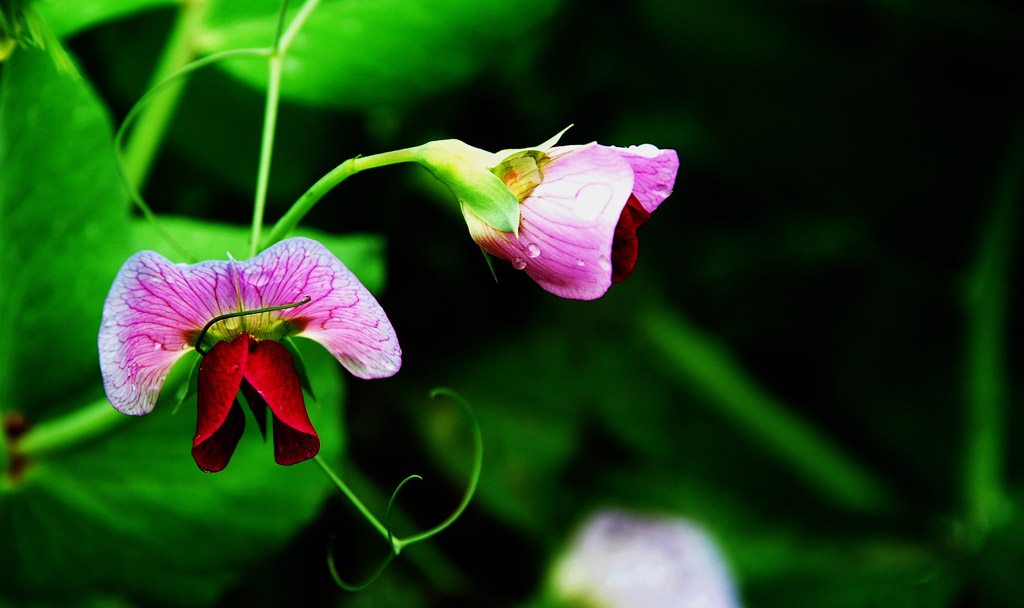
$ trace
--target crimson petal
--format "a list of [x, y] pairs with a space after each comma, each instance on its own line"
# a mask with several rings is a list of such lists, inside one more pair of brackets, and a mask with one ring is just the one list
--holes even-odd
[[285, 347], [273, 340], [264, 340], [250, 347], [247, 364], [244, 371], [245, 379], [273, 412], [273, 432], [275, 459], [278, 464], [290, 465], [310, 459], [318, 453], [320, 445], [319, 439], [308, 417], [305, 406], [299, 378], [293, 360]]
[[227, 464], [244, 430], [244, 416], [235, 399], [240, 387], [249, 352], [249, 339], [245, 333], [230, 342], [220, 341], [204, 356], [198, 372], [197, 419], [197, 430], [193, 442], [192, 454], [200, 469], [209, 472], [221, 471]]
[[636, 233], [637, 228], [650, 219], [651, 214], [645, 210], [635, 196], [631, 195], [622, 211], [615, 229], [612, 251], [612, 262], [613, 270], [611, 279], [614, 284], [625, 280], [634, 268], [638, 254], [638, 239]]

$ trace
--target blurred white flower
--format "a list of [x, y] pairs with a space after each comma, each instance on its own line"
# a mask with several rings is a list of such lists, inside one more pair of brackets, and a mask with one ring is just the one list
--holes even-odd
[[711, 539], [698, 527], [680, 518], [642, 517], [618, 511], [606, 510], [597, 513], [586, 521], [552, 571], [553, 592], [570, 603], [603, 608], [738, 608], [740, 604], [724, 562]]

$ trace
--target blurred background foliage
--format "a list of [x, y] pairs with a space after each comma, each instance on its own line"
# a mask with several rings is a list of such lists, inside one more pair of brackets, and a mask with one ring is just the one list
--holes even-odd
[[[299, 604], [362, 606], [548, 605], [546, 572], [579, 520], [602, 505], [680, 515], [700, 524], [719, 542], [747, 606], [1011, 606], [1020, 600], [1017, 573], [1024, 559], [1019, 340], [1017, 211], [1024, 159], [1024, 11], [1015, 2], [882, 0], [847, 2], [696, 0], [611, 3], [547, 0], [527, 4], [476, 0], [323, 0], [287, 56], [267, 213], [271, 222], [317, 179], [347, 158], [453, 137], [490, 150], [535, 145], [572, 122], [564, 143], [651, 144], [678, 150], [681, 163], [674, 193], [640, 232], [640, 259], [635, 273], [597, 302], [560, 301], [504, 263], [493, 280], [446, 190], [418, 166], [389, 167], [354, 177], [323, 199], [306, 222], [378, 294], [400, 337], [406, 358], [397, 377], [368, 383], [346, 378], [344, 415], [337, 367], [311, 349], [325, 448], [343, 476], [381, 514], [392, 487], [411, 472], [425, 476], [400, 495], [400, 535], [432, 526], [457, 503], [469, 466], [469, 432], [457, 408], [425, 397], [433, 385], [451, 386], [475, 405], [485, 442], [484, 474], [471, 509], [446, 533], [411, 548], [367, 591], [349, 595], [332, 586], [324, 560], [330, 534], [342, 575], [355, 581], [369, 574], [386, 547], [309, 465], [277, 468], [249, 430], [230, 468], [214, 477], [196, 472], [186, 451], [194, 414], [132, 419], [74, 449], [44, 454], [0, 490], [0, 605], [74, 598], [88, 605]], [[58, 72], [39, 50], [16, 49], [0, 67], [0, 258], [2, 298], [0, 413], [40, 423], [101, 398], [94, 343], [103, 296], [120, 262], [138, 248], [166, 249], [153, 230], [132, 216], [105, 149], [112, 129], [155, 80], [189, 58], [231, 48], [267, 46], [276, 26], [277, 1], [54, 0], [33, 5], [75, 59], [82, 81]], [[175, 235], [210, 257], [244, 250], [257, 168], [266, 61], [248, 57], [205, 69], [154, 102], [168, 110], [166, 124], [157, 121], [151, 163], [136, 170], [146, 197]]]

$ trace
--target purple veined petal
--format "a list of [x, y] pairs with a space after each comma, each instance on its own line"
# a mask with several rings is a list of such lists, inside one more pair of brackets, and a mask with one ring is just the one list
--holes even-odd
[[611, 285], [611, 256], [615, 227], [633, 189], [633, 172], [629, 164], [609, 147], [591, 144], [583, 146], [561, 146], [549, 150], [551, 160], [542, 166], [542, 181], [521, 203], [521, 221], [518, 239], [511, 234], [494, 231], [469, 214], [465, 214], [473, 238], [486, 252], [511, 262], [548, 291], [562, 297], [589, 300], [602, 296]]
[[676, 178], [679, 164], [677, 152], [671, 149], [661, 150], [650, 144], [624, 148], [612, 147], [621, 157], [629, 163], [634, 173], [634, 182], [633, 193], [647, 212], [651, 213], [671, 194]]
[[151, 412], [170, 368], [191, 348], [199, 332], [210, 319], [234, 308], [231, 303], [237, 299], [227, 263], [205, 262], [191, 266], [176, 265], [154, 251], [142, 251], [130, 257], [118, 272], [105, 302], [98, 340], [100, 366], [106, 393], [114, 408], [126, 414], [141, 415]]
[[[378, 302], [351, 271], [323, 245], [308, 238], [296, 237], [277, 243], [254, 258], [237, 263], [243, 307], [253, 309], [287, 305], [311, 297], [309, 304], [266, 314], [268, 318], [288, 321], [294, 334], [319, 342], [355, 376], [366, 379], [389, 377], [397, 372], [401, 364], [401, 350], [393, 327]], [[250, 318], [250, 323], [260, 323], [260, 319]]]

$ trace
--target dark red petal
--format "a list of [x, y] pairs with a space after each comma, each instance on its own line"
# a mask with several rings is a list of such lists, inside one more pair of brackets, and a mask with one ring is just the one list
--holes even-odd
[[245, 378], [267, 405], [273, 414], [273, 427], [275, 459], [278, 464], [291, 465], [312, 458], [318, 453], [320, 444], [319, 439], [307, 415], [298, 374], [293, 361], [286, 348], [274, 341], [264, 340], [251, 347], [245, 371]]
[[262, 437], [265, 443], [267, 436], [267, 405], [265, 401], [251, 385], [248, 381], [242, 381], [241, 390], [245, 397], [249, 408], [252, 412], [259, 426]]
[[220, 341], [203, 357], [198, 373], [197, 410], [197, 430], [193, 442], [192, 454], [201, 470], [212, 472], [220, 471], [226, 466], [244, 429], [244, 416], [235, 400], [241, 383], [248, 356], [248, 336], [243, 334], [231, 342]]
[[636, 229], [651, 218], [651, 214], [644, 209], [634, 195], [631, 195], [623, 209], [615, 229], [612, 250], [612, 282], [617, 283], [626, 279], [635, 266], [638, 254], [638, 239], [636, 235]]
[[207, 472], [218, 472], [225, 468], [231, 457], [244, 430], [245, 418], [241, 406], [234, 402], [225, 421], [220, 428], [205, 440], [199, 443], [195, 443], [191, 453], [200, 469]]

